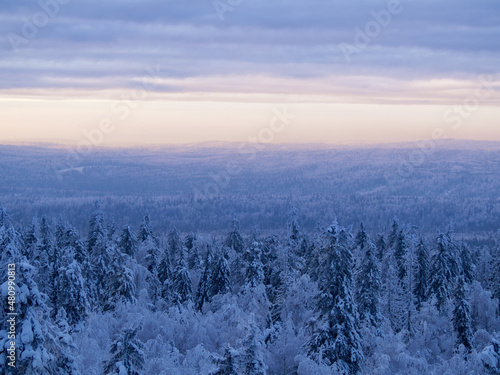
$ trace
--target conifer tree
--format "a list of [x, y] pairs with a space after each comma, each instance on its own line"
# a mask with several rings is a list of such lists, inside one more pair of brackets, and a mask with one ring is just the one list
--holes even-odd
[[72, 353], [76, 348], [71, 335], [71, 328], [68, 323], [66, 313], [64, 308], [60, 308], [55, 318], [56, 328], [54, 331], [55, 340], [54, 341], [53, 349], [56, 361], [55, 362], [56, 370], [53, 374], [68, 375], [78, 375], [79, 373], [76, 363], [75, 357]]
[[222, 358], [217, 360], [216, 361], [218, 365], [218, 369], [209, 375], [234, 375], [238, 374], [236, 367], [237, 357], [240, 354], [229, 345], [227, 345], [224, 350], [224, 354]]
[[136, 285], [134, 272], [128, 265], [133, 262], [129, 255], [118, 252], [120, 251], [115, 251], [114, 261], [111, 264], [110, 269], [110, 273], [108, 276], [107, 287], [105, 295], [106, 300], [104, 306], [104, 310], [112, 310], [116, 307], [118, 303], [134, 303], [137, 301], [136, 294]]
[[361, 321], [365, 321], [375, 327], [380, 320], [379, 306], [380, 292], [380, 278], [378, 266], [375, 256], [375, 252], [376, 250], [372, 243], [367, 238], [365, 241], [360, 269], [358, 275], [356, 299], [358, 306], [359, 317]]
[[497, 243], [494, 249], [493, 248], [493, 253], [491, 261], [492, 262], [490, 274], [488, 282], [491, 286], [491, 290], [494, 298], [498, 299], [499, 303], [498, 307], [500, 312], [500, 243]]
[[85, 249], [82, 241], [79, 234], [74, 227], [68, 226], [65, 234], [65, 238], [64, 247], [70, 247], [73, 253], [74, 259], [81, 264], [84, 269], [88, 267], [88, 256]]
[[239, 232], [240, 226], [240, 224], [235, 215], [232, 221], [232, 229], [227, 238], [225, 244], [228, 247], [232, 249], [238, 254], [242, 254], [244, 249], [244, 242], [242, 237]]
[[212, 263], [212, 259], [211, 248], [209, 247], [206, 255], [205, 262], [205, 267], [200, 279], [197, 291], [195, 303], [196, 303], [196, 307], [199, 311], [203, 311], [202, 310], [204, 303], [210, 301], [210, 290], [211, 284], [210, 275], [213, 267]]
[[[11, 372], [7, 363], [11, 361], [8, 357], [9, 352], [5, 350], [8, 345], [7, 334], [0, 336], [0, 343], [3, 347], [0, 351], [0, 375], [23, 374], [32, 375], [56, 373], [57, 369], [53, 348], [55, 344], [52, 336], [49, 331], [49, 310], [45, 304], [43, 296], [40, 292], [34, 278], [35, 274], [35, 269], [20, 252], [23, 245], [20, 234], [11, 227], [0, 226], [0, 284], [6, 292], [8, 285], [9, 270], [15, 273], [15, 284], [10, 285], [15, 291], [15, 299], [13, 303], [7, 293], [3, 294], [0, 313], [0, 332], [5, 333], [10, 330], [10, 320], [15, 319], [16, 353], [15, 371]], [[9, 314], [16, 314], [14, 318]]]
[[388, 237], [388, 245], [390, 248], [394, 247], [398, 238], [400, 231], [399, 222], [397, 218], [395, 217], [393, 220], [392, 226], [391, 227], [391, 231]]
[[89, 260], [91, 267], [89, 292], [89, 296], [94, 307], [98, 309], [102, 308], [106, 304], [108, 284], [107, 283], [110, 274], [111, 250], [108, 245], [108, 240], [107, 233], [105, 229], [103, 212], [101, 211], [99, 202], [96, 202], [94, 213], [90, 221], [90, 226], [87, 244], [87, 249]]
[[110, 348], [110, 352], [111, 358], [104, 363], [104, 375], [137, 375], [141, 374], [145, 363], [144, 344], [139, 340], [136, 337], [138, 330], [142, 328], [140, 326], [136, 328], [125, 328], [113, 342]]
[[191, 283], [192, 283], [190, 275], [185, 262], [182, 252], [177, 264], [177, 265], [173, 274], [173, 287], [174, 293], [173, 297], [175, 302], [182, 304], [192, 299], [192, 288]]
[[145, 213], [140, 227], [138, 240], [142, 242], [146, 242], [148, 240], [152, 238], [155, 238], [152, 231], [151, 227], [150, 218], [148, 213]]
[[277, 323], [281, 318], [281, 312], [283, 300], [286, 292], [286, 285], [282, 285], [285, 274], [292, 272], [291, 269], [296, 270], [298, 266], [291, 264], [289, 254], [294, 249], [288, 245], [282, 246], [277, 236], [270, 236], [264, 241], [261, 256], [263, 265], [264, 279], [264, 283], [267, 297], [271, 305], [271, 313], [272, 321]]
[[475, 269], [476, 267], [474, 263], [471, 251], [467, 244], [463, 244], [461, 247], [460, 254], [459, 259], [460, 257], [460, 265], [461, 273], [464, 278], [464, 282], [470, 285], [475, 278]]
[[246, 269], [245, 280], [245, 284], [250, 288], [254, 288], [261, 284], [263, 284], [264, 280], [264, 275], [263, 266], [261, 258], [261, 250], [257, 242], [253, 242], [249, 250], [248, 259], [249, 263]]
[[360, 252], [363, 253], [366, 246], [368, 246], [369, 239], [367, 234], [363, 223], [360, 223], [360, 228], [357, 233], [355, 239], [355, 243]]
[[418, 243], [416, 250], [416, 263], [414, 281], [415, 279], [415, 286], [413, 292], [415, 296], [415, 301], [417, 310], [420, 310], [422, 303], [426, 301], [428, 296], [429, 265], [429, 257], [428, 250], [422, 238], [421, 238]]
[[394, 244], [394, 257], [396, 260], [397, 272], [400, 283], [403, 287], [407, 286], [405, 285], [406, 277], [408, 272], [407, 267], [407, 258], [409, 247], [406, 235], [404, 231], [400, 230]]
[[210, 278], [210, 286], [209, 295], [212, 296], [229, 293], [231, 291], [230, 272], [229, 266], [225, 254], [219, 252], [216, 259], [214, 261], [214, 266], [211, 273]]
[[89, 307], [89, 302], [80, 263], [74, 259], [70, 251], [71, 248], [66, 247], [61, 259], [61, 266], [59, 270], [58, 279], [57, 283], [59, 288], [58, 293], [58, 302], [59, 310], [63, 309], [67, 320], [71, 327], [74, 327], [85, 319], [88, 313]]
[[39, 241], [38, 236], [39, 236], [38, 221], [37, 217], [33, 217], [31, 224], [28, 230], [25, 234], [24, 239], [25, 245], [23, 255], [25, 255], [29, 262], [34, 262], [34, 257], [37, 253], [37, 249], [39, 245]]
[[378, 240], [377, 238], [376, 249], [377, 247], [376, 255], [377, 259], [381, 262], [387, 252], [388, 246], [385, 239], [384, 235], [379, 235]]
[[348, 246], [348, 233], [335, 222], [326, 230], [323, 251], [327, 258], [320, 276], [318, 301], [317, 310], [318, 316], [314, 331], [308, 345], [308, 354], [313, 360], [336, 368], [342, 374], [357, 374], [361, 372], [361, 363], [364, 358], [361, 347], [361, 340], [358, 330], [357, 310], [352, 293], [352, 274], [353, 264], [352, 255]]
[[173, 273], [171, 267], [172, 267], [169, 253], [168, 249], [165, 249], [161, 260], [158, 266], [158, 279], [160, 291], [161, 296], [165, 301], [170, 302], [172, 298], [173, 278]]
[[454, 297], [453, 324], [457, 337], [457, 345], [463, 345], [466, 349], [470, 351], [472, 347], [472, 338], [473, 334], [472, 330], [471, 313], [470, 306], [465, 297], [465, 285], [464, 276], [460, 276], [457, 281], [457, 285], [455, 290]]
[[292, 207], [289, 215], [288, 226], [288, 233], [289, 241], [295, 243], [295, 244], [299, 244], [301, 235], [300, 234], [300, 229], [297, 220], [297, 209], [294, 207]]
[[137, 252], [138, 242], [136, 237], [132, 229], [128, 225], [124, 225], [119, 242], [119, 247], [121, 252], [128, 255], [132, 258], [134, 258]]
[[54, 319], [60, 306], [59, 295], [61, 290], [61, 286], [59, 285], [60, 267], [60, 260], [62, 256], [62, 252], [58, 244], [55, 244], [52, 248], [52, 252], [49, 258], [49, 284], [47, 287], [47, 292], [49, 299], [49, 304], [51, 311], [51, 317]]
[[89, 230], [87, 244], [87, 251], [91, 256], [95, 251], [95, 247], [99, 244], [97, 243], [103, 242], [103, 237], [106, 238], [106, 231], [104, 221], [104, 215], [100, 208], [100, 204], [97, 200], [94, 205], [95, 210], [91, 219], [89, 223]]
[[262, 354], [264, 345], [259, 336], [260, 336], [259, 331], [256, 324], [253, 319], [253, 315], [251, 315], [251, 319], [250, 323], [249, 332], [247, 336], [243, 342], [244, 352], [242, 355], [242, 373], [245, 375], [267, 375], [266, 368], [263, 358], [263, 354]]
[[168, 246], [170, 254], [170, 258], [174, 263], [180, 256], [184, 256], [181, 254], [183, 250], [183, 246], [181, 241], [180, 234], [176, 228], [173, 228], [168, 234]]
[[0, 227], [4, 226], [6, 227], [8, 223], [9, 219], [9, 215], [8, 215], [6, 210], [4, 206], [2, 204], [0, 207]]
[[159, 280], [158, 273], [159, 266], [158, 262], [159, 250], [154, 242], [147, 240], [149, 246], [147, 246], [147, 252], [146, 259], [148, 274], [146, 278], [148, 285], [148, 293], [152, 302], [154, 306], [162, 294], [162, 289], [161, 284]]
[[55, 244], [58, 248], [62, 248], [65, 246], [66, 240], [65, 236], [67, 228], [68, 225], [64, 222], [61, 216], [60, 216], [58, 221], [55, 227], [54, 236], [55, 234]]
[[37, 284], [42, 292], [47, 293], [50, 286], [50, 277], [52, 261], [54, 256], [54, 246], [55, 248], [53, 234], [46, 216], [42, 216], [40, 224], [40, 241], [34, 261], [34, 266], [37, 268], [38, 272], [36, 279]]
[[452, 295], [452, 291], [455, 279], [458, 273], [458, 267], [456, 257], [456, 246], [448, 234], [440, 233], [436, 240], [437, 252], [432, 258], [430, 270], [429, 289], [429, 294], [435, 295], [436, 299], [436, 306], [440, 312], [444, 311], [445, 303], [449, 300]]
[[201, 260], [199, 255], [197, 243], [197, 238], [196, 233], [193, 232], [185, 236], [184, 241], [184, 247], [186, 248], [188, 256], [187, 263], [190, 270], [200, 267]]

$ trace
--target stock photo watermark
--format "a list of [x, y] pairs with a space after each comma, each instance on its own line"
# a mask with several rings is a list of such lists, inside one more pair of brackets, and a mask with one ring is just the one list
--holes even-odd
[[7, 38], [8, 39], [12, 49], [15, 52], [19, 51], [19, 48], [28, 44], [31, 40], [35, 38], [39, 31], [41, 29], [47, 26], [51, 20], [57, 16], [61, 10], [61, 6], [67, 5], [71, 0], [40, 0], [38, 2], [39, 10], [32, 14], [31, 17], [22, 17], [21, 20], [22, 24], [19, 33], [12, 32], [8, 33]]
[[[245, 156], [247, 161], [255, 160], [258, 152], [263, 150], [266, 144], [271, 144], [274, 140], [276, 135], [284, 131], [286, 128], [296, 116], [288, 112], [287, 106], [283, 106], [282, 110], [273, 109], [273, 115], [268, 125], [262, 128], [255, 134], [248, 137], [246, 142], [241, 143], [238, 147], [238, 154]], [[201, 190], [194, 188], [193, 201], [193, 205], [195, 209], [199, 210], [204, 199], [216, 196], [221, 192], [221, 190], [228, 187], [231, 179], [239, 175], [242, 171], [241, 163], [236, 161], [230, 161], [226, 163], [225, 168], [222, 173], [209, 175], [210, 179]]]
[[[387, 3], [386, 8], [378, 11], [373, 10], [369, 13], [372, 19], [365, 24], [363, 28], [357, 27], [354, 28], [354, 34], [352, 43], [342, 43], [338, 46], [342, 52], [346, 61], [351, 63], [352, 55], [361, 53], [364, 50], [390, 25], [394, 16], [398, 15], [404, 11], [403, 1], [399, 0], [389, 0]], [[405, 0], [407, 3], [413, 0]]]
[[228, 12], [232, 12], [244, 2], [244, 0], [214, 0], [212, 3], [214, 9], [217, 15], [221, 21], [225, 20], [225, 14]]
[[135, 89], [122, 93], [121, 98], [111, 103], [110, 111], [114, 116], [107, 116], [100, 119], [98, 125], [89, 130], [83, 128], [82, 133], [83, 139], [74, 147], [70, 149], [63, 163], [51, 166], [60, 182], [64, 173], [71, 171], [75, 171], [82, 172], [83, 168], [81, 164], [85, 155], [89, 154], [97, 147], [103, 144], [105, 138], [115, 131], [117, 124], [129, 117], [132, 111], [138, 108], [140, 101], [146, 100], [149, 94], [157, 86], [159, 81], [160, 68], [157, 64], [155, 67], [147, 66], [146, 69], [148, 76], [143, 79], [141, 83], [141, 88]]
[[7, 365], [12, 368], [16, 368], [16, 360], [17, 356], [16, 351], [16, 327], [17, 323], [16, 302], [16, 265], [13, 263], [7, 265], [7, 273], [8, 277], [7, 282], [7, 327], [8, 325], [6, 352], [7, 350]]
[[462, 127], [465, 120], [469, 118], [472, 114], [480, 109], [481, 102], [489, 98], [494, 92], [495, 81], [493, 76], [479, 76], [477, 80], [478, 84], [471, 95], [467, 96], [461, 103], [452, 105], [451, 107], [445, 110], [442, 116], [444, 123], [448, 125], [449, 129], [442, 127], [437, 127], [432, 130], [430, 140], [415, 143], [417, 148], [409, 153], [406, 158], [400, 161], [397, 172], [397, 177], [392, 180], [392, 184], [408, 178], [415, 172], [415, 168], [420, 167], [436, 150], [438, 141], [444, 139], [449, 138], [450, 131], [457, 131]]

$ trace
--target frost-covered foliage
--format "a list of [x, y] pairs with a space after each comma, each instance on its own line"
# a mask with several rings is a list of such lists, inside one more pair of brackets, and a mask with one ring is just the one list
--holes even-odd
[[113, 342], [111, 345], [110, 352], [111, 357], [104, 365], [104, 374], [131, 375], [138, 375], [144, 366], [144, 354], [143, 350], [144, 344], [135, 337], [139, 328], [125, 328]]
[[[479, 243], [466, 243], [448, 232], [429, 235], [397, 220], [383, 233], [371, 233], [367, 222], [356, 232], [335, 222], [327, 228], [308, 232], [301, 228], [295, 207], [279, 232], [261, 234], [258, 230], [245, 231], [235, 217], [226, 233], [180, 232], [176, 228], [166, 231], [154, 230], [154, 223], [146, 213], [137, 234], [130, 225], [117, 232], [108, 223], [97, 202], [85, 236], [60, 218], [56, 224], [46, 217], [36, 218], [23, 229], [13, 225], [4, 209], [0, 210], [0, 279], [2, 304], [0, 334], [0, 374], [159, 374], [213, 375], [276, 374], [496, 374], [500, 373], [499, 260], [498, 239], [495, 235]], [[17, 373], [8, 370], [8, 265], [16, 263]]]

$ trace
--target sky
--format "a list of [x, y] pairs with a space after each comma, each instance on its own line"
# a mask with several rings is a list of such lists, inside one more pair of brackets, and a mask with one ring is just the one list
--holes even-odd
[[500, 2], [494, 0], [454, 1], [404, 0], [348, 2], [337, 0], [142, 0], [39, 0], [1, 0], [0, 8], [0, 143], [47, 142], [99, 146], [206, 142], [210, 141], [278, 143], [311, 143], [358, 144], [413, 141], [442, 138], [487, 140], [500, 140]]

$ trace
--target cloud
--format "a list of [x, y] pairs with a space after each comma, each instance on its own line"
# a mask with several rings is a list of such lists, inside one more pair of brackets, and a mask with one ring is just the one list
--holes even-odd
[[[159, 88], [167, 93], [191, 91], [237, 92], [241, 89], [251, 92], [308, 92], [310, 81], [318, 85], [318, 93], [335, 76], [344, 77], [353, 84], [361, 77], [377, 77], [378, 81], [397, 85], [390, 90], [416, 90], [411, 83], [418, 79], [426, 81], [449, 79], [465, 82], [480, 74], [497, 74], [500, 55], [500, 3], [492, 1], [483, 2], [446, 0], [438, 2], [401, 0], [398, 14], [392, 14], [387, 25], [347, 59], [340, 44], [355, 46], [357, 30], [366, 31], [367, 25], [388, 9], [388, 1], [357, 2], [310, 0], [247, 0], [227, 13], [223, 22], [217, 16], [211, 0], [184, 2], [176, 0], [112, 0], [106, 1], [88, 0], [84, 3], [71, 0], [66, 4], [60, 4], [58, 12], [30, 39], [23, 34], [23, 25], [32, 21], [35, 14], [44, 10], [39, 3], [26, 0], [6, 0], [0, 6], [0, 64], [4, 77], [0, 85], [1, 90], [24, 89], [52, 89], [101, 90], [132, 87], [148, 65], [160, 65], [164, 84]], [[268, 77], [271, 82], [301, 82], [301, 84], [278, 85], [281, 89], [273, 89], [247, 77]], [[27, 40], [14, 53], [8, 33], [19, 35]], [[355, 86], [358, 97], [377, 96], [376, 90]], [[42, 4], [53, 3], [58, 0], [41, 0]], [[228, 88], [228, 82], [239, 86]]]

